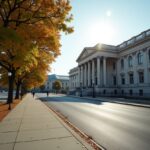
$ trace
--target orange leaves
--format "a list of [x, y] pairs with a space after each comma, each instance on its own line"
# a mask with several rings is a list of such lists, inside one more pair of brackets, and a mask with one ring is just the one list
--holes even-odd
[[[49, 64], [51, 64], [60, 53], [60, 46], [61, 48], [60, 39], [60, 32], [70, 33], [73, 32], [73, 28], [68, 26], [68, 22], [72, 21], [72, 15], [69, 15], [71, 8], [70, 4], [68, 0], [9, 0], [0, 2], [0, 26], [4, 27], [0, 29], [0, 64], [7, 70], [12, 69], [16, 71], [16, 77], [27, 77], [22, 81], [26, 81], [26, 85], [33, 86], [37, 86], [42, 84], [46, 78], [47, 74], [49, 70]], [[6, 54], [1, 54], [2, 50]], [[25, 80], [26, 78], [31, 80]]]

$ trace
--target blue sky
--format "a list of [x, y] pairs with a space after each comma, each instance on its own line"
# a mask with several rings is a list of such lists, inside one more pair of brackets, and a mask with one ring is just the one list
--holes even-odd
[[140, 33], [145, 30], [150, 29], [150, 0], [71, 0], [72, 9], [71, 13], [74, 15], [74, 19], [70, 25], [73, 25], [75, 30], [73, 34], [67, 35], [62, 34], [61, 41], [62, 46], [61, 49], [61, 54], [52, 65], [52, 70], [49, 74], [55, 73], [61, 75], [67, 75], [70, 69], [77, 66], [76, 60], [79, 55], [82, 51], [84, 47], [91, 47], [99, 43], [103, 43], [113, 45], [117, 45], [130, 38]]

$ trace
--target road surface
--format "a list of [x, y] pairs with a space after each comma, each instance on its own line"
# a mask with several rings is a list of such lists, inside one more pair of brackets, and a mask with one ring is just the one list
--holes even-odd
[[[146, 108], [131, 106], [112, 103], [106, 102], [100, 102], [81, 99], [77, 98], [73, 98], [59, 95], [52, 95], [46, 99], [48, 100], [47, 105], [51, 105], [54, 109], [58, 110], [65, 116], [76, 126], [84, 132], [92, 137], [98, 144], [102, 145], [105, 149], [110, 150], [150, 150], [150, 109]], [[43, 95], [37, 95], [43, 98], [47, 94]]]

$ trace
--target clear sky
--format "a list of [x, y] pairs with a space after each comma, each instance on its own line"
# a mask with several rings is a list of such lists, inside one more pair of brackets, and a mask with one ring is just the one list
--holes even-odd
[[61, 48], [61, 54], [52, 65], [52, 72], [48, 74], [56, 73], [60, 75], [67, 75], [70, 69], [77, 66], [76, 60], [79, 55], [82, 51], [84, 47], [90, 47], [94, 46], [98, 43], [101, 43], [113, 45], [117, 45], [140, 33], [145, 30], [150, 29], [150, 0], [71, 0], [72, 9], [71, 13], [73, 14], [74, 18], [71, 24], [73, 25], [75, 30], [73, 34], [69, 35], [62, 35], [61, 40], [62, 47]]

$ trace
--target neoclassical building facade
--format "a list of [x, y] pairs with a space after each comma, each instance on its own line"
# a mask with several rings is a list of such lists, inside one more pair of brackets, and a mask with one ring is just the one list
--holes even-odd
[[93, 47], [85, 47], [77, 59], [78, 66], [70, 70], [69, 75], [69, 85], [71, 94], [78, 94], [82, 92], [82, 96], [83, 95], [91, 96], [94, 91], [97, 96], [103, 95], [110, 96], [139, 96], [150, 97], [150, 29], [143, 32], [138, 35], [133, 37], [117, 46], [102, 44], [98, 44]]

